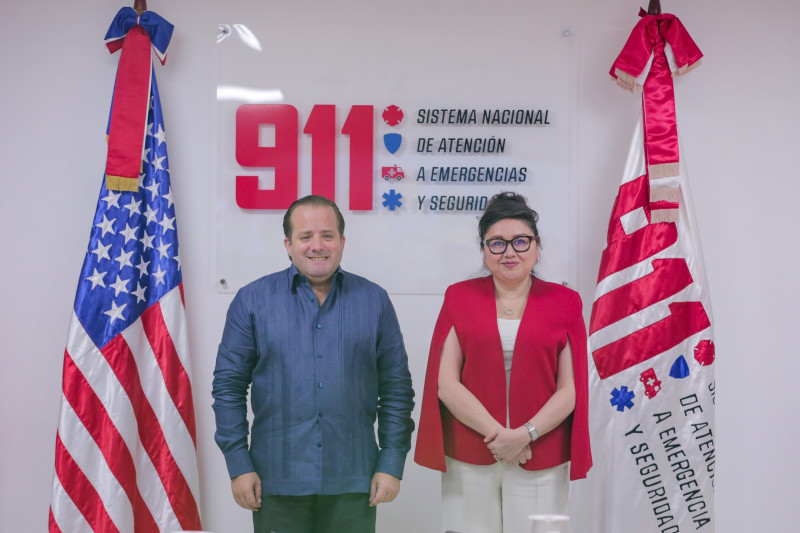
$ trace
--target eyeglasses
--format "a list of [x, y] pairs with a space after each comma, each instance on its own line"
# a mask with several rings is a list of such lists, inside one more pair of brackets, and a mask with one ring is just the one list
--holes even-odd
[[539, 236], [519, 235], [509, 240], [501, 238], [494, 238], [488, 239], [482, 242], [488, 249], [491, 253], [497, 255], [502, 254], [506, 251], [508, 244], [511, 244], [513, 250], [519, 253], [529, 251], [531, 244], [535, 239], [538, 244]]

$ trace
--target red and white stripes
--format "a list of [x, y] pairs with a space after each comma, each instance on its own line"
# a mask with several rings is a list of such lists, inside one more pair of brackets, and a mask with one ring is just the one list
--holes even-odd
[[[633, 157], [628, 163], [610, 219], [606, 248], [603, 252], [590, 323], [590, 340], [594, 361], [601, 380], [667, 351], [700, 332], [710, 328], [711, 323], [701, 298], [697, 269], [689, 265], [696, 253], [694, 230], [684, 221], [661, 223], [652, 220], [651, 188], [654, 182], [647, 174], [643, 150], [633, 150]], [[679, 190], [681, 176], [657, 179], [656, 183]], [[643, 141], [641, 124], [634, 139], [634, 146]], [[681, 216], [691, 216], [682, 205]]]
[[150, 308], [126, 330], [100, 349], [95, 346], [74, 314], [71, 321], [64, 359], [63, 393], [56, 447], [56, 468], [51, 507], [50, 532], [151, 532], [198, 528], [200, 524], [198, 509], [199, 493], [194, 418], [184, 309], [179, 286]]

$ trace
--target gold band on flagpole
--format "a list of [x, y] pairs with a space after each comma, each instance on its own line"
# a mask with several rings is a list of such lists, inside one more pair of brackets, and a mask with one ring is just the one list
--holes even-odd
[[134, 3], [133, 8], [137, 13], [140, 17], [143, 12], [147, 10], [147, 5], [146, 0], [135, 0]]

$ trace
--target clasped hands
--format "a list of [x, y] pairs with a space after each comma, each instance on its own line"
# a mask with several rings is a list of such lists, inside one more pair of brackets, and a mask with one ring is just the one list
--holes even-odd
[[485, 436], [484, 441], [491, 452], [497, 460], [513, 465], [520, 464], [524, 464], [532, 458], [532, 452], [530, 446], [530, 436], [527, 430], [523, 425], [515, 429], [501, 427], [494, 430]]

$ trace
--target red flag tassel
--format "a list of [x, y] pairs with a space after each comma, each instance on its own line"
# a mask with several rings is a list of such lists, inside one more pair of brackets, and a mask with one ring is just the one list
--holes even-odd
[[109, 131], [107, 160], [106, 165], [106, 187], [110, 190], [138, 191], [138, 177], [141, 170], [143, 148], [146, 131], [150, 92], [151, 60], [151, 44], [149, 36], [139, 25], [129, 30], [124, 39], [114, 91]]

